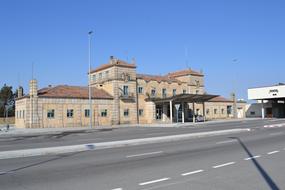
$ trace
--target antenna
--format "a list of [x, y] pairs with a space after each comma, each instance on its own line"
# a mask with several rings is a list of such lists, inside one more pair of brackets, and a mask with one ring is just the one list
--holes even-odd
[[129, 62], [129, 60], [128, 51], [125, 51], [126, 57], [126, 61]]
[[34, 62], [32, 62], [32, 81], [34, 78]]
[[186, 68], [190, 69], [189, 62], [188, 53], [188, 49], [186, 45], [185, 47], [185, 60]]
[[18, 87], [19, 86], [21, 85], [20, 80], [20, 73], [18, 71], [17, 76]]

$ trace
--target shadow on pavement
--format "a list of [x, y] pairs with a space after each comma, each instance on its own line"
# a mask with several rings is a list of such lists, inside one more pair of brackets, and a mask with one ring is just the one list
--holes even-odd
[[0, 176], [6, 175], [11, 173], [25, 169], [32, 167], [38, 166], [43, 164], [57, 160], [58, 160], [69, 157], [79, 154], [86, 151], [80, 151], [82, 152], [71, 153], [73, 154], [58, 155], [57, 157], [50, 159], [39, 162], [38, 162], [31, 164], [20, 167], [13, 169], [3, 172], [0, 173]]
[[[255, 158], [252, 158], [251, 160], [261, 175], [267, 183], [269, 187], [273, 190], [279, 190], [279, 187], [277, 186], [273, 180], [262, 167]], [[235, 137], [229, 137], [229, 138], [237, 140], [248, 155], [249, 157], [253, 157], [255, 155], [252, 155], [252, 154], [246, 146], [240, 139], [241, 138]]]

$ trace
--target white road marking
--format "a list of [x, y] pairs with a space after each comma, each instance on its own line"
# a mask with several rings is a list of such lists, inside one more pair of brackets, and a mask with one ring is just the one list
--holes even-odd
[[282, 132], [277, 132], [275, 133], [270, 133], [269, 135], [273, 136], [278, 135], [285, 134]]
[[228, 141], [224, 141], [216, 142], [216, 144], [222, 144], [234, 142], [238, 142], [235, 140], [226, 140]]
[[171, 178], [163, 178], [155, 180], [154, 180], [141, 183], [138, 184], [141, 186], [142, 186], [146, 185], [160, 182], [169, 180]]
[[131, 155], [127, 155], [126, 158], [128, 158], [137, 157], [150, 155], [159, 154], [163, 153], [163, 151], [159, 151], [155, 152], [151, 152], [139, 154]]
[[111, 189], [114, 190], [124, 190], [121, 188], [114, 188], [116, 189]]
[[194, 174], [199, 173], [205, 171], [203, 170], [198, 170], [194, 171], [186, 173], [180, 174], [183, 176], [191, 175]]
[[255, 156], [250, 157], [243, 159], [245, 160], [249, 160], [261, 157], [261, 155], [257, 155]]
[[223, 164], [214, 166], [211, 168], [218, 168], [230, 165], [235, 164], [235, 162], [230, 162]]
[[279, 152], [281, 151], [275, 150], [277, 151], [268, 152], [267, 154], [269, 155], [274, 154]]

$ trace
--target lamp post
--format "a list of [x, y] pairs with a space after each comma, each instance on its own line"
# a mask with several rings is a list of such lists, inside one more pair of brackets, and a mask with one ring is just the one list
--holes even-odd
[[89, 110], [90, 124], [90, 128], [92, 128], [92, 106], [91, 93], [92, 95], [91, 90], [92, 90], [91, 87], [91, 39], [93, 31], [89, 31], [88, 34], [88, 54], [89, 70], [89, 89], [88, 87], [89, 91]]
[[[236, 85], [237, 81], [235, 80], [237, 80], [235, 67], [234, 68], [234, 77], [233, 75], [234, 80], [232, 97], [233, 99], [233, 115], [236, 120], [237, 117], [237, 106], [236, 91]], [[234, 67], [236, 63], [237, 65], [238, 59], [234, 59], [232, 60], [234, 65]]]

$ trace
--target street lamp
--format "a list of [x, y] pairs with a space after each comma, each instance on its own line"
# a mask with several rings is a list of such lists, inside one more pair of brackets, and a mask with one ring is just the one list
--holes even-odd
[[91, 93], [92, 95], [91, 90], [92, 90], [91, 87], [91, 39], [93, 31], [89, 31], [88, 34], [88, 44], [89, 42], [88, 49], [88, 54], [89, 70], [89, 89], [88, 87], [89, 91], [89, 109], [90, 111], [89, 110], [90, 124], [90, 128], [92, 128], [92, 106]]
[[[237, 82], [236, 71], [234, 67], [233, 71], [234, 69], [234, 73], [233, 80], [234, 80], [232, 97], [233, 99], [233, 115], [236, 120], [237, 116], [237, 106], [236, 91], [236, 84]], [[232, 60], [234, 65], [237, 64], [238, 60], [239, 59], [234, 59]]]

